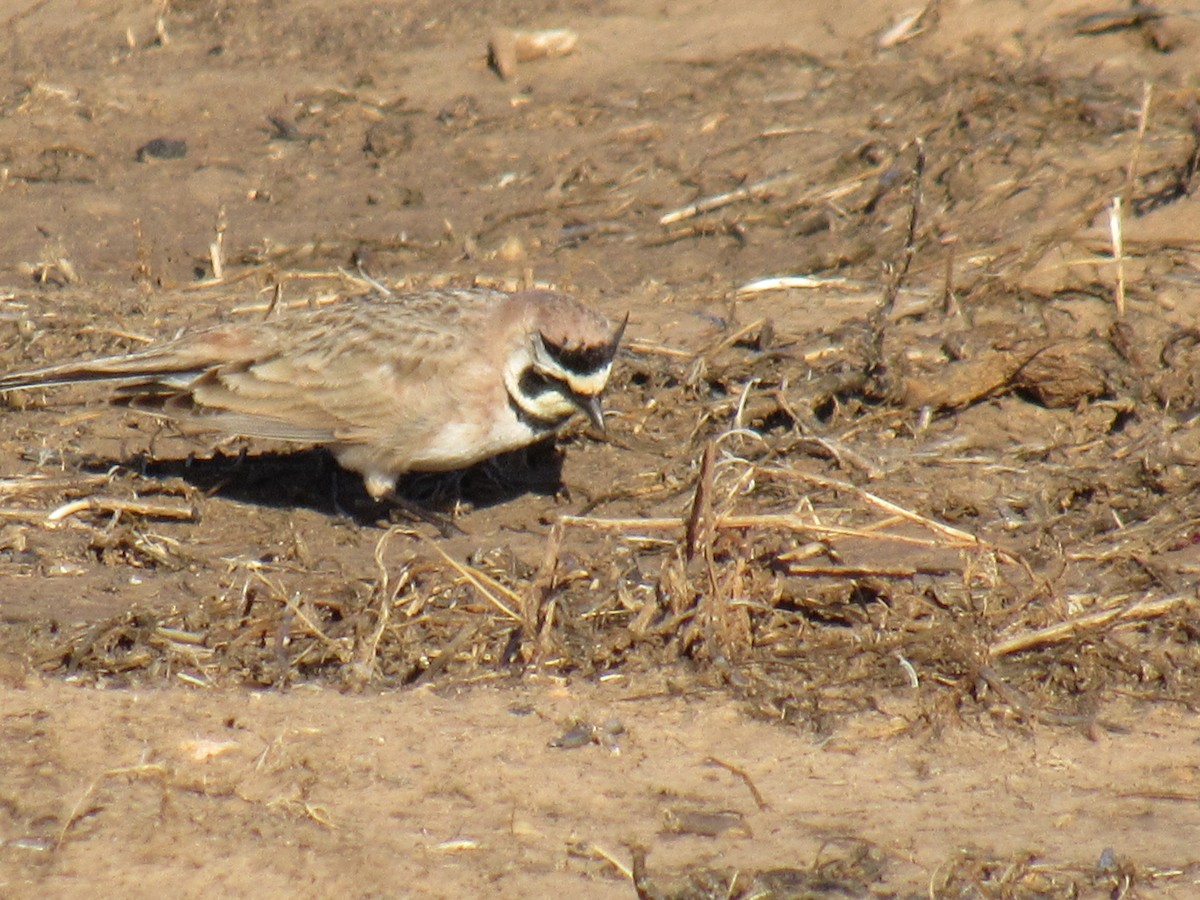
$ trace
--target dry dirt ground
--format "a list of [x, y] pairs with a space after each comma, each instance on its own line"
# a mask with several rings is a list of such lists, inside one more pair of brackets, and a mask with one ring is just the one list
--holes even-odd
[[[403, 490], [461, 526], [451, 538], [371, 507], [320, 453], [185, 434], [103, 403], [103, 388], [10, 395], [0, 413], [0, 886], [3, 896], [183, 896], [1196, 896], [1200, 891], [1200, 630], [1197, 626], [1200, 303], [1200, 18], [1188, 3], [865, 0], [856, 4], [769, 0], [533, 0], [527, 3], [25, 0], [0, 3], [0, 362], [5, 370], [129, 349], [185, 328], [320, 302], [367, 287], [351, 258], [395, 289], [442, 284], [557, 285], [632, 323], [611, 392], [607, 438], [577, 426], [558, 442], [454, 478], [411, 478]], [[574, 52], [514, 64], [502, 28], [574, 30]]]

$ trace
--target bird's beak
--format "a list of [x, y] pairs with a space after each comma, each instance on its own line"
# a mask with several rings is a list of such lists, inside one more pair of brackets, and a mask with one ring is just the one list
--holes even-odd
[[580, 407], [590, 421], [597, 429], [603, 433], [606, 429], [603, 410], [601, 404], [600, 396], [599, 395], [584, 399], [581, 398]]

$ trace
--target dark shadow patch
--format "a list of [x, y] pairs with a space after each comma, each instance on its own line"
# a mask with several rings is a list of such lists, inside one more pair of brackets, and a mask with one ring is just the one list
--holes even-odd
[[108, 472], [118, 465], [151, 479], [178, 478], [207, 495], [265, 507], [280, 508], [307, 508], [326, 514], [347, 515], [360, 524], [372, 524], [407, 505], [449, 515], [461, 503], [478, 510], [501, 504], [528, 493], [555, 496], [562, 488], [563, 455], [551, 438], [532, 446], [501, 455], [462, 470], [440, 473], [408, 473], [400, 478], [397, 487], [398, 503], [371, 499], [359, 474], [341, 468], [329, 452], [319, 448], [296, 451], [163, 459], [138, 456], [123, 460], [84, 458], [80, 467], [87, 472]]

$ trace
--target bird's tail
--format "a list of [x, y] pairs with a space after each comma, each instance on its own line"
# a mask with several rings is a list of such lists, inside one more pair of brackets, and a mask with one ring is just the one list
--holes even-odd
[[0, 392], [51, 386], [96, 382], [133, 383], [161, 383], [165, 385], [181, 385], [196, 377], [203, 370], [206, 359], [199, 354], [187, 352], [178, 347], [158, 347], [135, 353], [66, 363], [0, 376]]

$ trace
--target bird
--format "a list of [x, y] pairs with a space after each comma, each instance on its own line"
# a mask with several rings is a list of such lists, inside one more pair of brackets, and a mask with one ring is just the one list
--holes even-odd
[[112, 401], [230, 435], [328, 447], [342, 468], [361, 474], [367, 493], [376, 501], [395, 496], [396, 480], [406, 472], [444, 472], [457, 470], [549, 437], [579, 412], [603, 432], [606, 423], [601, 402], [629, 316], [617, 324], [569, 294], [550, 290], [503, 291], [477, 287], [432, 289], [401, 293], [378, 289], [322, 306], [284, 312], [260, 321], [215, 325], [133, 353], [71, 362], [0, 376], [0, 392], [90, 382], [115, 382]]

